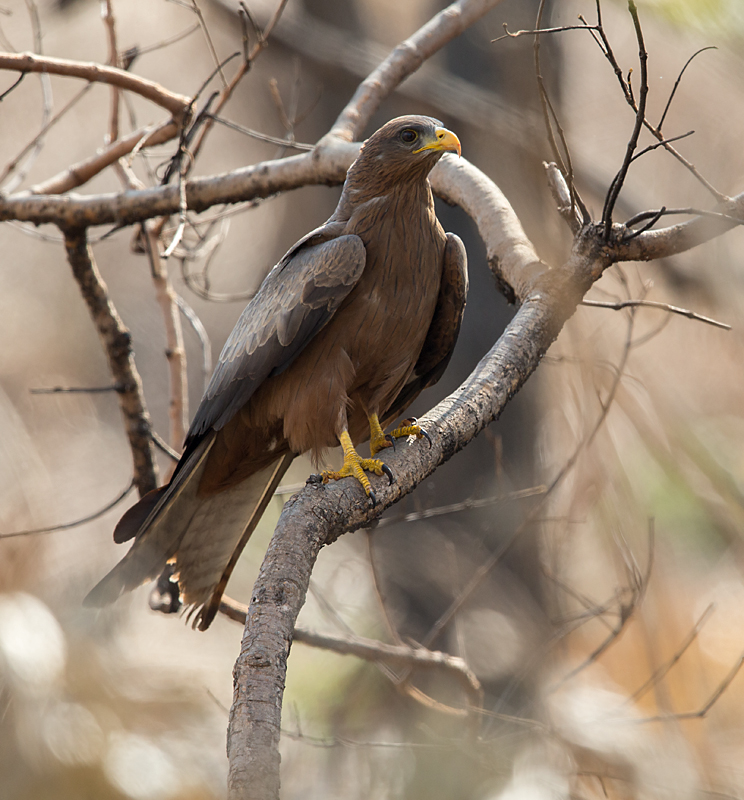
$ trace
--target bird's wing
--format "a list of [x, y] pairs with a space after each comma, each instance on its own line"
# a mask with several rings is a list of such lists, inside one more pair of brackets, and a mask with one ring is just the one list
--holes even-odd
[[208, 387], [192, 422], [186, 442], [192, 442], [211, 428], [220, 430], [247, 401], [265, 379], [286, 369], [312, 339], [328, 322], [359, 279], [366, 263], [366, 252], [361, 238], [352, 234], [333, 236], [332, 226], [324, 226], [298, 242], [270, 272], [258, 292], [247, 305], [225, 345]]
[[423, 390], [435, 384], [442, 376], [451, 358], [459, 333], [464, 312], [468, 288], [467, 255], [463, 242], [454, 234], [448, 233], [444, 252], [441, 285], [436, 307], [422, 350], [410, 377], [383, 418], [386, 425], [398, 417]]

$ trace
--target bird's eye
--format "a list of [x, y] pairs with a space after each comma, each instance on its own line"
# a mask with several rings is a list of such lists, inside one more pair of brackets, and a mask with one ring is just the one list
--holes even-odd
[[408, 143], [412, 143], [416, 141], [418, 137], [418, 133], [414, 130], [410, 129], [406, 129], [401, 132], [400, 137], [403, 142]]

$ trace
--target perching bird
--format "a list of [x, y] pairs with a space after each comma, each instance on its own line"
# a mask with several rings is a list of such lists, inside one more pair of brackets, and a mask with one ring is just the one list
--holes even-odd
[[[393, 475], [375, 455], [400, 436], [423, 435], [418, 426], [406, 424], [386, 436], [381, 425], [394, 421], [421, 391], [439, 379], [449, 361], [459, 332], [467, 289], [466, 253], [458, 236], [445, 233], [436, 217], [428, 174], [444, 152], [461, 152], [458, 138], [434, 119], [407, 115], [388, 122], [367, 140], [348, 173], [338, 206], [328, 221], [296, 243], [270, 272], [231, 332], [187, 436], [184, 452], [169, 484], [148, 494], [124, 514], [113, 533], [116, 543], [135, 538], [128, 555], [86, 596], [86, 605], [102, 606], [160, 574], [170, 563], [184, 600], [197, 614], [194, 624], [204, 631], [212, 621], [235, 563], [294, 456], [310, 451], [317, 463], [325, 449], [341, 444], [345, 458], [341, 471], [323, 473], [324, 482], [354, 475], [374, 503], [368, 473]], [[361, 459], [353, 446], [369, 439], [372, 459]]]

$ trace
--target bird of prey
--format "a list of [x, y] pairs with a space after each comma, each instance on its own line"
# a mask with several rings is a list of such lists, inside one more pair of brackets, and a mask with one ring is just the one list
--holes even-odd
[[[428, 174], [444, 152], [460, 152], [460, 140], [436, 120], [421, 116], [404, 116], [388, 122], [365, 142], [349, 170], [338, 206], [327, 222], [298, 241], [270, 272], [245, 309], [227, 341], [188, 433], [183, 454], [169, 484], [148, 494], [125, 513], [114, 531], [115, 542], [135, 541], [126, 556], [87, 596], [86, 605], [101, 606], [170, 568], [177, 579], [183, 600], [196, 614], [194, 625], [205, 631], [213, 619], [234, 565], [294, 456], [310, 451], [317, 463], [326, 449], [341, 444], [345, 458], [340, 471], [323, 473], [323, 482], [354, 476], [373, 503], [374, 496], [367, 473], [393, 475], [376, 454], [402, 436], [426, 434], [409, 420], [386, 436], [382, 428], [397, 418], [421, 391], [438, 380], [449, 362], [460, 328], [467, 289], [466, 253], [460, 238], [444, 231], [436, 216]], [[361, 458], [354, 446], [369, 439], [372, 458]]]

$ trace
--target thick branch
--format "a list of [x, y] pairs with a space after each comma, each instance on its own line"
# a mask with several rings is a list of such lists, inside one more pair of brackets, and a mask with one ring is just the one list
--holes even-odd
[[78, 78], [92, 82], [107, 83], [135, 93], [168, 110], [175, 118], [180, 119], [188, 109], [191, 102], [190, 98], [168, 91], [158, 84], [120, 69], [89, 62], [80, 62], [64, 59], [38, 56], [32, 53], [13, 54], [9, 53], [0, 53], [0, 69], [50, 74]]
[[[234, 672], [234, 702], [231, 710], [228, 740], [230, 798], [262, 798], [276, 796], [278, 785], [256, 789], [258, 764], [277, 766], [280, 725], [280, 703], [286, 672], [286, 661], [297, 616], [305, 598], [311, 572], [320, 548], [345, 532], [361, 528], [412, 489], [468, 443], [486, 426], [494, 421], [532, 373], [589, 286], [606, 266], [597, 239], [578, 238], [573, 256], [563, 268], [536, 274], [522, 307], [490, 352], [483, 358], [466, 382], [421, 420], [434, 439], [431, 448], [417, 444], [398, 450], [386, 459], [398, 477], [394, 485], [375, 485], [378, 506], [371, 509], [360, 489], [347, 480], [331, 485], [312, 483], [285, 505], [255, 585], [240, 653]], [[532, 255], [512, 267], [535, 272]], [[510, 271], [503, 277], [517, 282], [519, 278]]]
[[447, 43], [458, 36], [500, 2], [500, 0], [457, 0], [434, 17], [413, 35], [398, 45], [388, 57], [360, 84], [352, 98], [339, 116], [330, 132], [330, 136], [352, 141], [358, 138], [383, 100], [396, 89], [400, 83]]
[[133, 457], [134, 467], [134, 482], [141, 496], [157, 486], [158, 471], [152, 442], [150, 416], [144, 403], [141, 380], [134, 362], [130, 333], [124, 325], [109, 297], [107, 288], [97, 268], [84, 231], [80, 230], [67, 230], [65, 234], [65, 244], [68, 260], [105, 349], [114, 383], [121, 388], [117, 392]]

